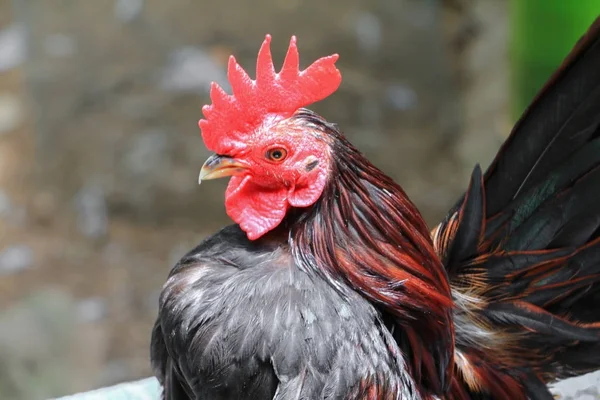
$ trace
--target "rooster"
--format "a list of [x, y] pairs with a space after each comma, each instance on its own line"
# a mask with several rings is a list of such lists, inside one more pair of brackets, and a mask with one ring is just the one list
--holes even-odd
[[201, 168], [200, 181], [230, 176], [225, 196], [226, 211], [235, 223], [201, 242], [174, 266], [161, 293], [159, 313], [152, 335], [150, 359], [166, 400], [199, 399], [450, 399], [552, 400], [547, 383], [600, 369], [600, 19], [595, 22], [526, 111], [486, 172], [476, 165], [467, 190], [440, 225], [430, 232], [420, 213], [399, 185], [368, 161], [334, 125], [305, 107], [334, 93], [342, 82], [335, 55], [322, 58], [300, 72], [296, 40], [293, 36], [282, 69], [276, 74], [272, 61], [268, 34], [258, 54], [256, 77], [253, 81], [231, 56], [228, 67], [232, 96], [214, 83], [211, 88], [212, 105], [205, 106], [199, 123], [206, 146], [215, 153]]

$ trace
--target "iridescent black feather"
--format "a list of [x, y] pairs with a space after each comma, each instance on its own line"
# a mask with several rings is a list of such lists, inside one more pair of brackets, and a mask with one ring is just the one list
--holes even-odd
[[434, 241], [449, 274], [457, 307], [455, 314], [457, 353], [464, 361], [458, 370], [480, 375], [480, 382], [466, 382], [481, 392], [494, 392], [489, 384], [493, 373], [499, 372], [523, 386], [531, 399], [551, 399], [545, 383], [580, 374], [600, 368], [600, 20], [597, 20], [520, 119], [494, 161], [484, 175], [476, 168], [468, 191], [442, 224], [434, 230]]

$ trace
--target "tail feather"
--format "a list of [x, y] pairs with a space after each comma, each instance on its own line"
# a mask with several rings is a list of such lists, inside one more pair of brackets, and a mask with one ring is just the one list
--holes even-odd
[[448, 272], [456, 305], [455, 313], [457, 368], [471, 392], [485, 394], [491, 398], [544, 399], [552, 398], [545, 385], [551, 381], [600, 369], [600, 17], [594, 23], [523, 115], [485, 174], [476, 166], [470, 185], [463, 197], [433, 233], [434, 245]]
[[483, 313], [489, 320], [497, 324], [512, 327], [520, 326], [526, 329], [534, 331], [536, 334], [548, 336], [548, 345], [556, 345], [562, 343], [570, 343], [574, 341], [591, 342], [597, 342], [600, 334], [600, 324], [585, 325], [576, 323], [560, 317], [532, 304], [525, 301], [509, 301], [505, 302], [495, 302], [488, 305]]
[[489, 197], [487, 212], [489, 216], [501, 212], [509, 202], [529, 187], [542, 179], [546, 172], [552, 169], [555, 163], [562, 161], [589, 139], [590, 131], [597, 133], [598, 113], [600, 82], [598, 78], [600, 61], [600, 21], [596, 20], [584, 37], [582, 37], [563, 64], [540, 92], [515, 126], [511, 135], [504, 144], [495, 160], [486, 173], [486, 191]]
[[[599, 177], [597, 167], [600, 163], [600, 138], [586, 143], [563, 161], [548, 172], [544, 180], [531, 187], [508, 204], [503, 212], [493, 217], [487, 224], [486, 239], [488, 247], [496, 248], [501, 247], [507, 250], [534, 249], [546, 249], [551, 242], [543, 242], [545, 236], [541, 236], [536, 239], [542, 241], [538, 244], [530, 244], [526, 235], [537, 237], [536, 230], [531, 228], [532, 223], [555, 240], [563, 240], [557, 233], [552, 231], [552, 226], [558, 226], [562, 231], [574, 218], [584, 214], [591, 215], [598, 214], [600, 210], [596, 207], [581, 207], [594, 200], [589, 197], [598, 191], [597, 184]], [[575, 230], [580, 237], [583, 232], [579, 224], [570, 229]], [[583, 236], [575, 245], [580, 245], [586, 242], [589, 237]], [[568, 235], [568, 240], [573, 241], [575, 237]]]
[[[529, 217], [523, 222], [523, 215], [518, 215], [520, 210], [516, 210], [516, 214], [510, 222], [511, 228], [505, 240], [505, 244], [500, 243], [501, 247], [508, 251], [521, 251], [531, 249], [546, 249], [566, 224], [582, 214], [600, 215], [600, 166], [596, 168], [577, 180], [574, 185], [557, 194], [534, 210]], [[515, 230], [513, 225], [518, 226]], [[544, 184], [549, 184], [546, 180]]]

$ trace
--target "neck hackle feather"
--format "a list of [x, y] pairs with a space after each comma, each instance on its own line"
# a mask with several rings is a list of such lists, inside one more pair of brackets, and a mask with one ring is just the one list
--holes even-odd
[[310, 209], [291, 216], [290, 240], [294, 254], [300, 265], [313, 269], [332, 282], [335, 287], [341, 280], [376, 305], [408, 360], [414, 379], [431, 393], [442, 395], [451, 383], [454, 351], [454, 331], [451, 312], [453, 304], [445, 271], [433, 247], [428, 229], [419, 211], [395, 182], [374, 166], [331, 125], [306, 109], [294, 116], [333, 139], [332, 152], [334, 156], [331, 179], [320, 200]]

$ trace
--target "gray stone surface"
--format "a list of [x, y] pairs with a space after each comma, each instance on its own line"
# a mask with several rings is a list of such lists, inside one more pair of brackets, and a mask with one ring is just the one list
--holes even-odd
[[595, 400], [600, 399], [599, 388], [600, 390], [600, 372], [594, 372], [596, 373], [591, 373], [578, 377], [568, 379], [558, 382], [553, 385], [551, 385], [553, 393], [559, 396], [559, 400]]

